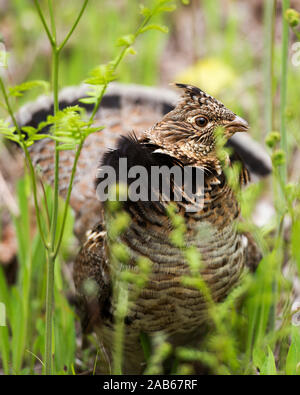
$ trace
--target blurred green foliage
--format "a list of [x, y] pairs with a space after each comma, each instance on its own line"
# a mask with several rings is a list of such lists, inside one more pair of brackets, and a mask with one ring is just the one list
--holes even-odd
[[[91, 0], [78, 27], [72, 36], [67, 48], [62, 55], [60, 63], [60, 86], [66, 86], [80, 83], [97, 64], [104, 63], [115, 57], [117, 49], [114, 45], [119, 37], [130, 33], [136, 28], [140, 1], [136, 0], [126, 1], [107, 1]], [[11, 33], [10, 42], [7, 48], [18, 63], [28, 66], [28, 73], [22, 76], [22, 81], [15, 79], [14, 83], [21, 83], [25, 79], [48, 79], [50, 72], [50, 58], [51, 54], [50, 47], [41, 29], [41, 23], [31, 3], [26, 1], [18, 0], [11, 0], [8, 6], [8, 12], [1, 16], [2, 22], [8, 25]], [[134, 82], [152, 85], [158, 82], [159, 55], [167, 39], [158, 32], [152, 32], [145, 35], [143, 42], [137, 43], [138, 58], [128, 59], [119, 72], [119, 79], [124, 82]], [[82, 4], [82, 0], [74, 0], [55, 3], [55, 15], [57, 23], [57, 34], [58, 40], [64, 36], [73, 22], [75, 14]], [[154, 23], [161, 23], [165, 17], [158, 15]], [[42, 6], [47, 1], [41, 1]], [[146, 5], [151, 3], [146, 1]]]
[[[281, 182], [279, 172], [281, 166], [292, 167], [291, 157], [300, 143], [299, 131], [300, 73], [298, 68], [289, 63], [287, 78], [287, 102], [285, 107], [288, 149], [286, 153], [279, 149], [280, 133], [272, 131], [280, 129], [279, 95], [281, 84], [282, 53], [280, 40], [267, 34], [276, 16], [264, 20], [265, 28], [256, 49], [251, 43], [244, 31], [248, 16], [239, 12], [240, 1], [230, 1], [224, 18], [221, 0], [194, 0], [192, 5], [202, 6], [205, 37], [195, 37], [195, 63], [179, 77], [193, 83], [200, 84], [202, 89], [214, 90], [229, 107], [250, 121], [253, 135], [262, 142], [266, 141], [274, 166], [273, 188], [269, 181], [250, 186], [241, 196], [242, 212], [245, 221], [243, 230], [250, 230], [261, 245], [265, 255], [254, 277], [246, 276], [245, 280], [222, 305], [215, 307], [214, 318], [217, 330], [205, 340], [205, 351], [182, 348], [176, 351], [177, 356], [183, 363], [173, 372], [184, 373], [193, 371], [190, 361], [199, 360], [205, 363], [216, 373], [255, 373], [257, 368], [263, 374], [299, 374], [300, 328], [291, 325], [290, 301], [293, 293], [291, 278], [300, 275], [300, 229], [299, 186], [291, 181], [287, 186]], [[39, 373], [45, 340], [45, 319], [44, 302], [46, 290], [45, 254], [41, 240], [34, 230], [34, 220], [29, 207], [30, 186], [27, 176], [18, 182], [17, 193], [20, 216], [13, 219], [17, 235], [19, 268], [17, 282], [13, 287], [7, 285], [3, 270], [0, 266], [0, 300], [7, 306], [7, 317], [10, 327], [0, 327], [1, 369], [6, 373]], [[119, 49], [115, 45], [121, 36], [123, 45], [137, 25], [139, 0], [121, 1], [91, 0], [81, 22], [61, 56], [59, 83], [61, 87], [80, 83], [98, 65], [114, 59]], [[9, 75], [9, 84], [13, 85], [34, 79], [36, 88], [48, 88], [39, 80], [49, 80], [51, 73], [51, 49], [42, 30], [41, 23], [31, 3], [20, 0], [10, 0], [4, 13], [0, 14], [1, 28], [6, 29], [6, 48], [14, 65], [14, 72]], [[55, 373], [70, 374], [81, 369], [90, 369], [91, 362], [97, 366], [97, 356], [81, 352], [81, 367], [75, 366], [76, 343], [75, 314], [67, 299], [70, 288], [70, 278], [65, 272], [68, 268], [65, 262], [71, 254], [73, 221], [69, 212], [61, 250], [55, 271], [55, 296], [54, 331]], [[170, 30], [170, 38], [155, 30], [147, 33], [135, 46], [139, 56], [128, 57], [118, 72], [118, 79], [123, 82], [157, 85], [160, 80], [160, 67], [168, 39], [176, 40], [175, 31], [176, 18], [166, 14], [157, 16], [154, 22], [166, 25]], [[81, 0], [56, 2], [55, 15], [58, 39], [63, 38], [74, 21], [74, 15], [82, 4]], [[270, 223], [259, 229], [252, 224], [252, 215], [256, 202], [264, 194], [269, 194], [274, 199], [277, 213]], [[116, 297], [120, 299], [119, 330], [121, 334], [123, 318], [127, 314], [121, 308], [128, 304], [123, 292], [130, 282], [143, 286], [147, 279], [148, 262], [140, 262], [141, 278], [127, 271], [118, 279], [126, 285]], [[162, 361], [170, 355], [170, 347], [162, 336], [154, 340], [154, 352], [149, 357], [148, 373], [159, 373], [162, 368]], [[195, 250], [184, 251], [191, 268], [191, 276], [184, 279], [189, 285], [206, 291], [197, 270], [200, 259]], [[184, 228], [170, 208], [174, 226], [172, 241], [180, 246], [184, 245]], [[119, 216], [109, 229], [113, 241], [127, 224], [125, 216]], [[34, 97], [41, 90], [31, 91], [23, 97], [19, 97], [23, 90], [19, 88], [9, 91], [19, 104]], [[112, 250], [116, 261], [125, 262], [129, 259], [125, 249], [115, 242]], [[282, 223], [284, 214], [291, 220], [291, 239], [283, 243]], [[285, 16], [294, 32], [297, 27], [299, 12], [289, 11]], [[281, 270], [284, 256], [292, 275], [286, 278]], [[122, 344], [119, 344], [116, 372], [120, 369]], [[180, 19], [184, 10], [179, 6], [175, 16]], [[244, 303], [240, 311], [236, 308], [241, 299]], [[62, 206], [57, 220], [63, 221]], [[46, 193], [51, 202], [51, 192], [47, 188]]]

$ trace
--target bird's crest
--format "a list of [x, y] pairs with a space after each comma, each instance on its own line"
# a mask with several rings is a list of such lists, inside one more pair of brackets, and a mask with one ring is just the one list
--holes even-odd
[[185, 101], [190, 101], [191, 99], [199, 105], [201, 106], [204, 105], [210, 105], [212, 104], [219, 107], [223, 108], [225, 107], [223, 103], [213, 97], [197, 87], [191, 85], [180, 83], [176, 83], [174, 84], [177, 88], [185, 90], [184, 91], [182, 95], [182, 99]]

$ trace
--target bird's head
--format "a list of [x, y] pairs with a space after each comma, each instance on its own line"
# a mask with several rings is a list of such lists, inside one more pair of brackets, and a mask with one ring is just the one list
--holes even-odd
[[248, 123], [228, 109], [222, 103], [198, 88], [193, 86], [182, 84], [176, 84], [177, 87], [183, 90], [182, 96], [174, 110], [165, 115], [163, 119], [151, 131], [152, 138], [167, 152], [173, 156], [179, 157], [190, 157], [192, 163], [194, 158], [195, 161], [201, 161], [214, 155], [215, 143], [215, 132], [218, 127], [224, 127], [224, 137], [228, 139], [235, 133], [248, 130]]

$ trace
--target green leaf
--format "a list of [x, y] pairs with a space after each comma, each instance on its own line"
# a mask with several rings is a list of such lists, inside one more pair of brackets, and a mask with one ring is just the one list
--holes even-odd
[[107, 63], [109, 64], [104, 64], [100, 65], [91, 71], [91, 77], [85, 80], [84, 82], [91, 85], [106, 85], [110, 82], [115, 80], [116, 79], [116, 75], [112, 63]]
[[146, 26], [140, 30], [140, 33], [143, 33], [150, 30], [157, 30], [164, 33], [168, 33], [168, 27], [167, 27], [163, 25], [153, 24], [151, 24]]
[[173, 2], [173, 0], [157, 0], [154, 5], [152, 9], [143, 6], [140, 6], [141, 10], [141, 14], [146, 18], [149, 18], [160, 13], [167, 12], [171, 12], [175, 10], [176, 6]]
[[99, 96], [102, 94], [103, 88], [106, 86], [104, 85], [94, 85], [96, 86], [92, 86], [92, 90], [88, 92], [87, 93], [88, 97], [83, 98], [79, 100], [80, 102], [88, 104], [96, 104]]
[[286, 374], [289, 375], [300, 375], [300, 334], [299, 329], [300, 328], [296, 327], [292, 329], [292, 338], [286, 361]]
[[7, 121], [2, 120], [4, 119], [0, 119], [0, 133], [5, 133], [3, 132], [10, 134], [8, 133], [13, 134], [15, 130], [15, 127], [13, 127], [9, 126], [9, 122]]
[[273, 353], [270, 347], [268, 345], [268, 354], [261, 368], [261, 375], [277, 375], [277, 371], [276, 367], [275, 360]]
[[95, 104], [96, 102], [96, 98], [93, 96], [89, 97], [87, 97], [85, 98], [79, 99], [79, 102], [87, 104]]
[[47, 117], [47, 120], [39, 124], [38, 130], [41, 130], [47, 126], [51, 126], [50, 130], [50, 134], [35, 134], [32, 138], [32, 140], [36, 140], [47, 137], [61, 144], [58, 148], [60, 150], [74, 149], [78, 145], [89, 135], [97, 131], [101, 130], [101, 127], [92, 127], [90, 121], [85, 121], [82, 117], [83, 109], [77, 105], [69, 107], [57, 112], [55, 116], [51, 115]]
[[58, 146], [57, 150], [60, 151], [71, 150], [75, 150], [76, 146], [76, 144], [62, 144]]
[[52, 139], [56, 141], [61, 143], [65, 143], [69, 144], [73, 143], [74, 140], [71, 138], [62, 136], [60, 137], [55, 136], [51, 136], [51, 140]]
[[151, 341], [147, 333], [141, 332], [140, 335], [140, 340], [141, 344], [144, 354], [144, 356], [147, 362], [150, 359], [151, 355], [151, 349], [152, 351], [151, 345]]
[[127, 48], [125, 55], [125, 56], [128, 55], [136, 55], [136, 53], [137, 53], [133, 47], [128, 47], [130, 48]]
[[15, 133], [16, 131], [15, 127], [11, 127], [8, 122], [1, 119], [0, 120], [0, 135], [1, 135], [5, 138], [15, 142], [20, 143], [20, 139], [19, 135]]
[[35, 134], [35, 135], [31, 137], [33, 141], [37, 141], [47, 138], [49, 138], [49, 134], [44, 134], [39, 133]]
[[253, 351], [252, 359], [253, 361], [254, 366], [260, 370], [261, 370], [264, 363], [265, 359], [266, 358], [265, 353], [262, 347], [260, 347], [256, 346]]
[[148, 8], [143, 5], [140, 5], [140, 12], [144, 17], [148, 17], [152, 15], [152, 11]]
[[166, 12], [173, 12], [177, 8], [175, 4], [169, 4], [171, 5], [166, 5], [160, 6], [155, 10], [155, 14]]
[[120, 37], [117, 41], [117, 46], [130, 46], [134, 43], [135, 39], [135, 38], [134, 34], [130, 34]]
[[48, 92], [49, 88], [49, 83], [45, 81], [41, 80], [34, 80], [32, 81], [28, 81], [16, 86], [9, 88], [9, 95], [14, 97], [18, 97], [22, 96], [25, 92], [31, 90], [35, 88], [41, 88], [46, 92]]
[[21, 130], [25, 132], [27, 134], [28, 138], [29, 138], [38, 132], [39, 131], [35, 128], [30, 126], [23, 126]]
[[257, 269], [255, 275], [255, 279], [252, 283], [248, 293], [247, 299], [245, 303], [249, 319], [248, 328], [248, 335], [249, 339], [248, 341], [254, 344], [258, 347], [260, 347], [267, 333], [268, 324], [272, 305], [274, 299], [273, 292], [273, 285], [276, 263], [278, 260], [277, 252], [274, 248], [272, 252], [264, 256]]

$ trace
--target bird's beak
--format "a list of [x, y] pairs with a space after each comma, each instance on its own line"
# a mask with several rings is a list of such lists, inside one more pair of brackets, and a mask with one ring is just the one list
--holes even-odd
[[244, 132], [248, 130], [249, 129], [249, 125], [247, 121], [246, 121], [242, 118], [238, 116], [235, 116], [234, 120], [229, 122], [224, 125], [225, 127], [225, 129], [228, 135], [232, 136], [234, 133], [239, 132]]

